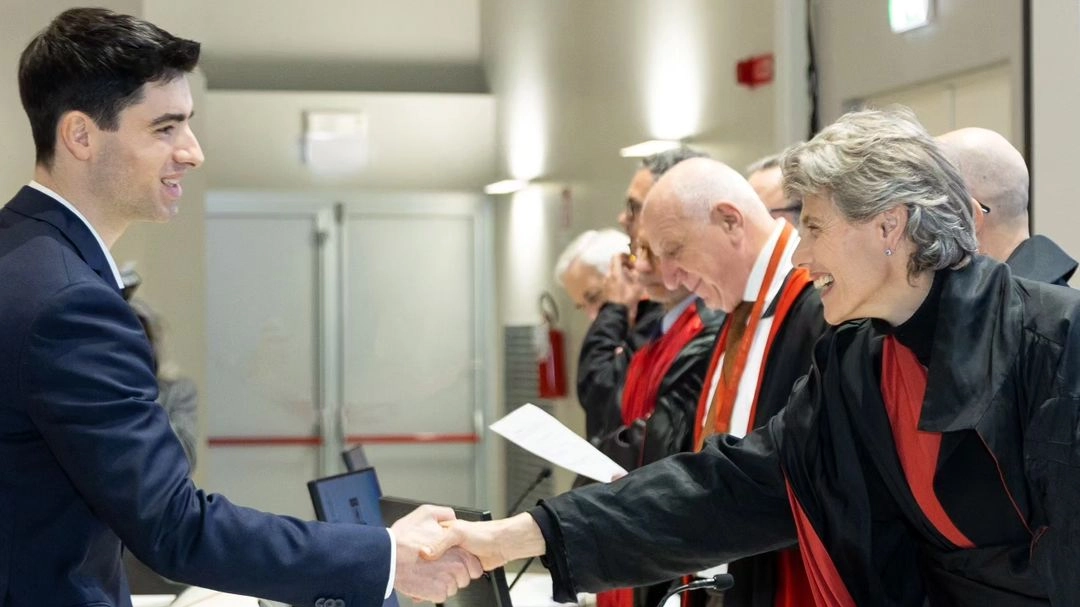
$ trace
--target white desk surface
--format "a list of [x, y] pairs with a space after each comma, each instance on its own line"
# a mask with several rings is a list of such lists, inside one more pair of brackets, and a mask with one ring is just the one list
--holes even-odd
[[[132, 595], [133, 607], [257, 607], [258, 603], [257, 599], [224, 593], [201, 588], [191, 587], [178, 597], [174, 595]], [[552, 584], [550, 576], [546, 569], [538, 572], [525, 572], [510, 593], [513, 607], [554, 607], [573, 604], [556, 603], [551, 596]], [[595, 595], [583, 593], [579, 595], [577, 605], [595, 605]], [[508, 582], [513, 579], [514, 574], [507, 572]]]
[[177, 595], [171, 594], [155, 594], [151, 595], [132, 595], [132, 601], [133, 607], [168, 607], [175, 599]]
[[[554, 607], [560, 605], [573, 605], [576, 603], [556, 603], [552, 597], [552, 583], [550, 575], [547, 571], [542, 569], [541, 571], [524, 573], [510, 592], [513, 607]], [[578, 595], [578, 605], [590, 605], [595, 604], [595, 595], [582, 593]], [[508, 582], [513, 580], [514, 573], [507, 572]]]
[[179, 595], [132, 595], [133, 607], [258, 607], [258, 599], [225, 593], [198, 587], [189, 587]]

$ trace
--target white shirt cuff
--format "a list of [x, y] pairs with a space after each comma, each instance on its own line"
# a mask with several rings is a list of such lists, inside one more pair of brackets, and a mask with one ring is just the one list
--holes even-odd
[[389, 573], [387, 585], [384, 595], [384, 600], [389, 598], [394, 589], [395, 576], [396, 572], [396, 540], [391, 530], [388, 527], [386, 530], [388, 534], [390, 542], [390, 560]]

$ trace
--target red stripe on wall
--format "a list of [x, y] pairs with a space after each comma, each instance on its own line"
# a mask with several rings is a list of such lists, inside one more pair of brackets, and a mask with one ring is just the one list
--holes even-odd
[[[413, 433], [409, 434], [349, 435], [345, 439], [347, 444], [474, 444], [481, 442], [478, 434]], [[317, 447], [323, 444], [322, 438], [317, 436], [220, 436], [208, 438], [208, 446], [213, 448], [226, 447], [271, 447], [288, 446]]]

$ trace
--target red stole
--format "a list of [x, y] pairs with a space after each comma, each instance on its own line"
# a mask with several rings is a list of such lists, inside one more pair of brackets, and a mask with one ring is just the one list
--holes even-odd
[[650, 416], [654, 410], [662, 381], [677, 357], [687, 344], [699, 334], [704, 326], [697, 310], [695, 300], [679, 316], [670, 329], [660, 337], [650, 342], [633, 355], [628, 368], [623, 390], [622, 403], [622, 418], [624, 424], [629, 425], [636, 420]]
[[[917, 428], [927, 385], [927, 372], [912, 351], [901, 344], [891, 335], [884, 340], [882, 361], [881, 392], [900, 462], [909, 486], [921, 510], [937, 531], [959, 548], [970, 548], [974, 545], [953, 523], [938, 500], [932, 487], [940, 449], [941, 437], [939, 433], [924, 432]], [[854, 607], [854, 603], [830, 556], [794, 495], [789, 483], [788, 492], [815, 602], [820, 607]]]
[[[738, 349], [735, 371], [730, 386], [722, 380], [718, 383], [710, 403], [709, 389], [712, 379], [718, 371], [722, 356], [727, 348], [727, 340], [730, 327], [730, 315], [717, 342], [698, 404], [694, 428], [695, 436], [695, 450], [700, 450], [705, 439], [715, 433], [726, 433], [730, 431], [730, 416], [737, 398], [740, 379], [746, 363], [757, 325], [767, 309], [766, 298], [788, 242], [795, 232], [791, 225], [785, 224], [771, 255], [756, 301], [749, 316], [749, 322]], [[765, 367], [775, 337], [792, 305], [810, 281], [808, 272], [804, 269], [798, 269], [791, 273], [777, 296], [776, 309], [761, 362]], [[758, 378], [746, 432], [751, 431], [755, 426], [757, 399], [764, 373], [762, 371]], [[712, 424], [705, 424], [705, 414], [709, 414]]]
[[[810, 282], [809, 273], [804, 269], [800, 268], [792, 272], [778, 296], [773, 323], [770, 329], [761, 363], [766, 366], [775, 337], [781, 328], [788, 312], [803, 290]], [[705, 385], [700, 396], [696, 413], [695, 430], [695, 444], [700, 445], [708, 435], [715, 433], [715, 428], [706, 435], [704, 431], [704, 417], [709, 408], [709, 384], [717, 371], [725, 348], [726, 326], [715, 347], [709, 369], [705, 377]], [[757, 407], [757, 396], [766, 373], [762, 372], [759, 375], [747, 431], [752, 431], [755, 426]], [[752, 340], [753, 337], [748, 330], [744, 336], [744, 340]], [[729, 395], [733, 400], [737, 395], [737, 391]], [[724, 424], [730, 424], [730, 420], [726, 420]]]
[[971, 548], [975, 545], [956, 527], [937, 498], [933, 486], [940, 451], [941, 437], [940, 433], [923, 432], [917, 428], [927, 385], [927, 372], [911, 350], [899, 343], [894, 336], [888, 336], [883, 344], [881, 392], [890, 423], [899, 459], [909, 486], [921, 510], [939, 532], [958, 548]]
[[799, 504], [789, 482], [787, 490], [796, 526], [798, 539], [806, 576], [808, 577], [814, 605], [818, 607], [856, 607], [855, 603], [846, 587], [827, 550], [805, 512]]
[[610, 590], [597, 593], [596, 598], [596, 603], [597, 607], [633, 607], [634, 603], [634, 590], [631, 588], [622, 588], [620, 589]]

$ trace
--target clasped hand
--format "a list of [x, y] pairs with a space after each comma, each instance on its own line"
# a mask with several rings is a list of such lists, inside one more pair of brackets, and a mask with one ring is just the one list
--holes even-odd
[[443, 602], [485, 571], [505, 565], [509, 560], [544, 554], [543, 537], [530, 515], [524, 514], [498, 521], [482, 522], [469, 522], [456, 520], [452, 509], [438, 506], [422, 506], [395, 523], [391, 528], [397, 542], [395, 589], [417, 601]]

